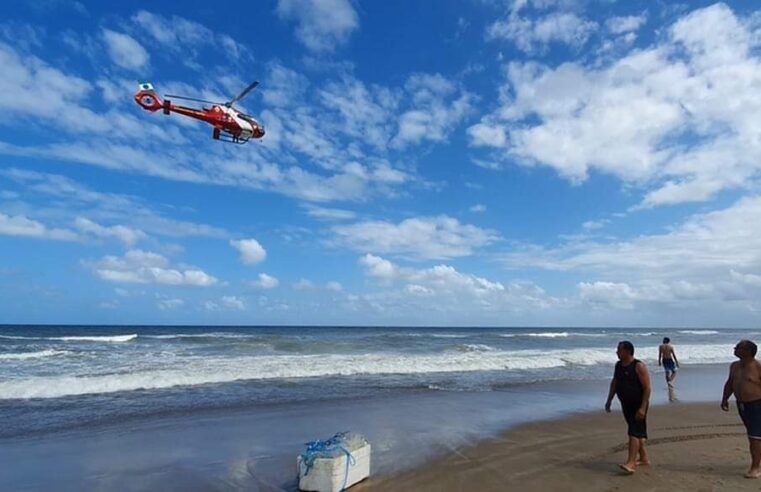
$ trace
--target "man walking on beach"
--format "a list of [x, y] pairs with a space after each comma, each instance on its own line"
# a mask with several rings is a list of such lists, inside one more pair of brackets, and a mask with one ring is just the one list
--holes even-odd
[[647, 437], [646, 419], [651, 391], [650, 377], [645, 364], [634, 358], [634, 345], [628, 341], [623, 341], [618, 344], [616, 353], [619, 359], [615, 367], [614, 373], [605, 407], [606, 412], [611, 412], [611, 405], [614, 395], [618, 396], [628, 428], [629, 443], [627, 462], [618, 466], [627, 474], [633, 474], [637, 466], [650, 464], [645, 445]]
[[668, 389], [669, 401], [675, 401], [675, 394], [673, 382], [676, 377], [676, 372], [679, 366], [678, 360], [673, 347], [670, 343], [670, 337], [664, 337], [662, 343], [659, 347], [658, 361], [658, 365], [664, 367], [665, 377]]
[[757, 352], [757, 345], [749, 340], [741, 340], [734, 348], [734, 354], [739, 360], [731, 364], [728, 379], [724, 387], [721, 405], [722, 410], [729, 411], [728, 399], [733, 393], [735, 396], [739, 414], [746, 428], [748, 437], [751, 457], [751, 465], [744, 477], [755, 479], [761, 477], [761, 363], [754, 358]]

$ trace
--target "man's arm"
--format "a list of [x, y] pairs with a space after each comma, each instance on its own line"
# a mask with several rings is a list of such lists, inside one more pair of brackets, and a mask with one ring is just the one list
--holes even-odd
[[609, 393], [606, 401], [605, 408], [606, 412], [610, 412], [611, 410], [611, 405], [613, 398], [616, 393], [616, 380], [614, 376], [611, 380], [611, 381], [609, 389]]
[[722, 410], [727, 411], [729, 410], [729, 405], [728, 401], [733, 392], [733, 369], [736, 363], [733, 363], [730, 367], [729, 375], [727, 380], [724, 386], [722, 399], [721, 404]]
[[672, 358], [673, 358], [675, 363], [678, 368], [679, 364], [679, 363], [674, 349], [672, 347], [671, 355], [672, 353]]
[[643, 362], [636, 365], [636, 371], [643, 388], [642, 403], [635, 417], [641, 420], [645, 418], [649, 404], [649, 400], [651, 395], [651, 385], [649, 372]]

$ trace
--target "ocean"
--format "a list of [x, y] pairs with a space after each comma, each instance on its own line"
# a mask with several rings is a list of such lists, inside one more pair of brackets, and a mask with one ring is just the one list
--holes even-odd
[[[635, 343], [636, 355], [656, 371], [657, 348], [663, 336], [670, 336], [685, 374], [676, 381], [684, 400], [718, 399], [727, 363], [733, 360], [732, 347], [739, 339], [759, 337], [761, 330], [691, 329], [543, 328], [254, 327], [202, 326], [0, 326], [0, 444], [16, 446], [15, 471], [1, 486], [51, 485], [32, 472], [38, 452], [21, 459], [18, 450], [55, 443], [81, 459], [94, 434], [116, 453], [128, 433], [140, 449], [140, 436], [156, 436], [154, 425], [163, 426], [167, 441], [203, 439], [203, 451], [190, 452], [189, 461], [202, 468], [241, 454], [269, 463], [247, 473], [228, 489], [244, 488], [263, 480], [283, 490], [291, 490], [292, 460], [303, 442], [350, 428], [366, 434], [378, 443], [375, 471], [390, 472], [400, 469], [398, 454], [404, 455], [405, 466], [446, 448], [489, 435], [516, 423], [601, 407], [612, 371], [617, 341], [627, 339]], [[228, 429], [227, 442], [212, 443], [201, 429], [187, 430], [204, 422], [208, 428]], [[76, 472], [59, 469], [73, 490], [97, 485]], [[155, 460], [173, 469], [166, 457], [173, 447], [165, 442], [152, 450]], [[119, 467], [113, 462], [105, 476], [113, 477]], [[654, 378], [660, 385], [654, 400], [663, 401], [660, 378]], [[166, 487], [169, 482], [149, 483], [146, 487]], [[238, 442], [235, 453], [224, 447]]]

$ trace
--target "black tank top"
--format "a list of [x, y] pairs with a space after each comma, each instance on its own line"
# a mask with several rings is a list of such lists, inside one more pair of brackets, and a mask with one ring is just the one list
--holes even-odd
[[642, 401], [643, 393], [643, 387], [636, 370], [636, 366], [641, 361], [634, 359], [628, 366], [624, 366], [620, 361], [616, 363], [614, 374], [616, 382], [616, 392], [621, 402], [638, 404]]

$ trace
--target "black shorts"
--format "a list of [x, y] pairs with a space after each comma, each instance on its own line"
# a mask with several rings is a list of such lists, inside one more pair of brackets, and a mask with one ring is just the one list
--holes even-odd
[[646, 417], [639, 421], [636, 416], [642, 402], [627, 402], [621, 401], [621, 404], [624, 416], [628, 426], [628, 435], [637, 438], [647, 438], [647, 430]]
[[749, 402], [743, 402], [737, 401], [738, 412], [746, 428], [748, 436], [751, 439], [761, 440], [761, 399]]

